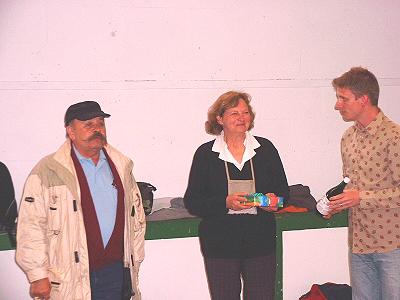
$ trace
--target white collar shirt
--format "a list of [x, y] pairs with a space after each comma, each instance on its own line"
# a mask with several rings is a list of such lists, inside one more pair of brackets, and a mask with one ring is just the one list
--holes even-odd
[[245, 151], [241, 162], [238, 162], [233, 156], [229, 150], [227, 145], [224, 139], [224, 132], [222, 131], [220, 135], [217, 136], [212, 147], [212, 151], [219, 153], [219, 159], [233, 164], [241, 171], [245, 163], [248, 161], [256, 154], [255, 149], [261, 146], [260, 145], [253, 135], [251, 135], [247, 130], [244, 143]]

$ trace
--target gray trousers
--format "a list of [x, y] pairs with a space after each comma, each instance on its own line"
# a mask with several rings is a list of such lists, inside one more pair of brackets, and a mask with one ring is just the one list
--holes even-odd
[[242, 291], [243, 284], [243, 300], [273, 300], [275, 289], [275, 270], [276, 263], [274, 254], [271, 255], [253, 258], [236, 259], [220, 258], [204, 258], [206, 272], [210, 294], [212, 300], [240, 300], [240, 296]]

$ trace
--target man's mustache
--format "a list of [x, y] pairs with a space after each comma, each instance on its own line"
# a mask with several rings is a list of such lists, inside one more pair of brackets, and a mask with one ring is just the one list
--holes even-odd
[[106, 136], [99, 132], [95, 132], [86, 140], [90, 142], [91, 141], [95, 139], [101, 139], [102, 141], [106, 141]]

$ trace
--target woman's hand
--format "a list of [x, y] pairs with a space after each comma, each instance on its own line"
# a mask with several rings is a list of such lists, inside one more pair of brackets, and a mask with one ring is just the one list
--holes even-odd
[[263, 210], [269, 212], [274, 212], [278, 211], [278, 200], [277, 196], [273, 193], [267, 193], [266, 196], [269, 197], [269, 206], [263, 207], [259, 207]]
[[229, 209], [235, 210], [237, 211], [249, 208], [250, 207], [246, 205], [243, 203], [247, 201], [247, 199], [243, 196], [247, 194], [245, 193], [236, 193], [232, 195], [228, 195], [226, 198], [226, 207]]

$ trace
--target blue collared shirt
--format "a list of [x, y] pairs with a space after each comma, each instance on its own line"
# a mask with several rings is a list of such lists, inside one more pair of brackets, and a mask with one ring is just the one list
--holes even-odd
[[118, 195], [116, 187], [113, 186], [113, 174], [102, 149], [100, 152], [100, 157], [96, 166], [90, 158], [83, 157], [77, 149], [73, 146], [76, 155], [82, 167], [86, 177], [92, 197], [98, 220], [104, 246], [105, 248], [112, 234], [114, 228], [117, 209]]

